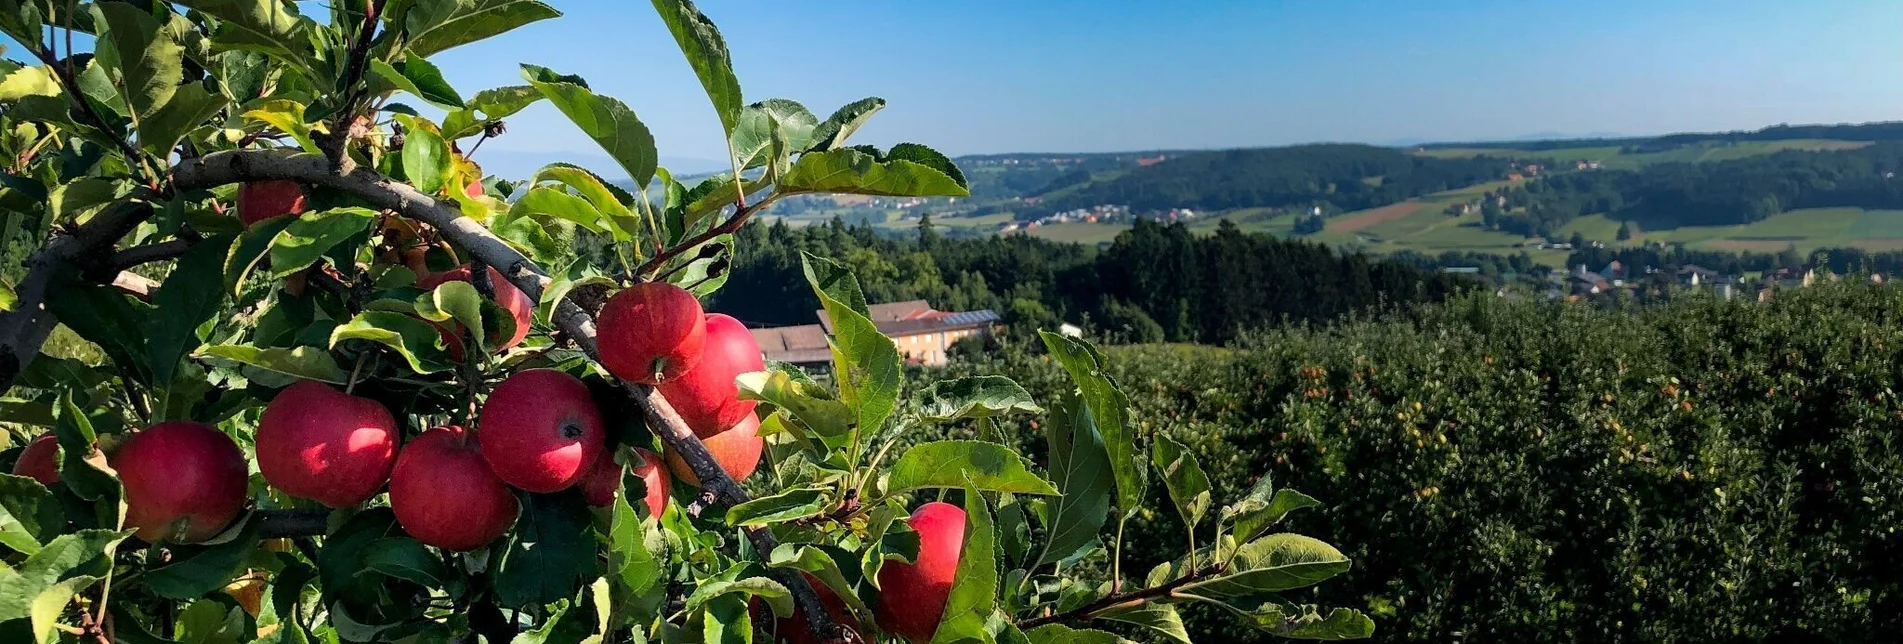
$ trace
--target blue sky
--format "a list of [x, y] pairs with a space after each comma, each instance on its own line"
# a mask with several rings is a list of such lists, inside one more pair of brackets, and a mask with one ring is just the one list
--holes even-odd
[[[1754, 128], [1780, 122], [1846, 122], [1903, 119], [1903, 1], [1638, 1], [1558, 2], [1382, 0], [1161, 2], [1022, 0], [764, 2], [707, 0], [701, 6], [726, 33], [747, 100], [781, 96], [801, 101], [823, 116], [842, 103], [872, 94], [887, 98], [890, 106], [860, 135], [868, 142], [920, 141], [952, 154], [1256, 146], [1305, 142], [1499, 139], [1538, 133], [1647, 133]], [[648, 3], [624, 0], [566, 0], [553, 3], [568, 15], [436, 58], [463, 92], [518, 81], [515, 62], [533, 62], [587, 77], [596, 90], [626, 100], [654, 130], [664, 157], [721, 158], [719, 129], [687, 66]], [[496, 149], [541, 152], [586, 151], [590, 143], [544, 106], [516, 117]]]

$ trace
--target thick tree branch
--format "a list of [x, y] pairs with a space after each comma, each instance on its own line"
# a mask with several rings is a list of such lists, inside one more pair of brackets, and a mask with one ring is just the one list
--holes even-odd
[[[18, 376], [35, 357], [57, 321], [46, 305], [52, 290], [72, 276], [103, 263], [116, 242], [129, 233], [152, 214], [151, 205], [143, 202], [125, 201], [107, 208], [71, 232], [57, 235], [27, 261], [28, 273], [16, 287], [16, 302], [13, 310], [0, 314], [0, 394], [9, 390]], [[108, 272], [103, 279], [112, 279], [115, 275]]]
[[132, 247], [115, 253], [109, 259], [106, 268], [114, 272], [123, 271], [142, 264], [178, 258], [193, 246], [195, 241], [181, 238], [163, 242]]
[[[180, 190], [201, 189], [243, 181], [286, 179], [345, 191], [381, 208], [433, 226], [442, 236], [467, 250], [477, 262], [493, 267], [532, 300], [539, 301], [550, 279], [544, 270], [473, 219], [464, 216], [458, 208], [365, 168], [342, 173], [332, 172], [328, 160], [315, 155], [268, 151], [225, 151], [182, 162], [173, 169], [173, 182]], [[666, 400], [651, 387], [624, 382], [625, 389], [641, 409], [648, 424], [687, 463], [710, 495], [732, 505], [751, 498], [724, 470]], [[853, 642], [857, 636], [834, 620], [803, 576], [776, 569], [775, 578], [789, 588], [820, 642]], [[594, 318], [566, 298], [557, 303], [552, 321], [590, 359], [599, 359]], [[765, 555], [778, 546], [776, 538], [763, 527], [745, 531], [755, 550]], [[744, 209], [726, 224], [737, 228], [752, 211]]]

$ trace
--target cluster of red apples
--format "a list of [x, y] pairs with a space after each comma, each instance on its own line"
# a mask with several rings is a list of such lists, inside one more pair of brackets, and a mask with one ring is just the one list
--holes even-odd
[[[661, 458], [647, 449], [632, 448], [618, 459], [589, 388], [571, 374], [552, 369], [527, 369], [508, 376], [482, 402], [475, 427], [437, 426], [405, 441], [394, 414], [380, 403], [315, 381], [301, 381], [280, 391], [262, 413], [254, 438], [258, 469], [268, 484], [285, 494], [336, 508], [357, 507], [384, 492], [401, 527], [417, 541], [451, 551], [473, 551], [496, 541], [515, 523], [520, 507], [514, 490], [546, 494], [577, 487], [591, 506], [611, 505], [628, 469], [645, 483], [645, 506], [656, 516], [668, 505], [671, 477], [697, 487], [700, 481], [677, 453]], [[736, 376], [765, 369], [759, 346], [743, 323], [725, 315], [705, 314], [694, 295], [672, 284], [647, 282], [622, 290], [607, 300], [598, 317], [599, 356], [605, 369], [622, 380], [656, 386], [730, 477], [742, 481], [756, 470], [764, 448], [754, 401], [739, 399]], [[179, 420], [146, 427], [113, 449], [107, 460], [125, 486], [126, 525], [150, 543], [194, 543], [215, 537], [242, 513], [248, 496], [246, 459], [236, 441], [210, 425]], [[882, 629], [917, 643], [931, 640], [949, 597], [963, 543], [965, 512], [955, 505], [935, 501], [921, 506], [907, 521], [921, 538], [915, 562], [888, 561], [878, 576], [882, 592], [876, 616]], [[266, 180], [241, 186], [238, 212], [245, 224], [303, 212], [305, 197], [298, 183]], [[515, 320], [513, 336], [489, 339], [498, 352], [519, 345], [529, 333], [533, 305], [527, 296], [490, 268], [494, 298]], [[51, 486], [59, 483], [59, 445], [50, 433], [29, 442], [13, 471]], [[795, 643], [812, 641], [804, 616], [797, 614], [775, 622], [779, 636]], [[861, 627], [827, 586], [809, 578], [828, 610], [856, 631]], [[418, 276], [422, 289], [472, 278], [468, 265]], [[451, 327], [439, 326], [447, 353], [458, 362], [464, 358], [462, 337]]]

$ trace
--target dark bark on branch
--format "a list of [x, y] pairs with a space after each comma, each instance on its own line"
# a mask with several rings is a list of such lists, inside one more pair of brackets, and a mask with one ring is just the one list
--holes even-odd
[[[180, 190], [201, 189], [236, 182], [285, 178], [348, 192], [379, 208], [393, 210], [406, 217], [431, 225], [445, 238], [467, 250], [477, 262], [493, 267], [526, 295], [537, 302], [550, 279], [543, 269], [455, 207], [365, 168], [343, 173], [332, 172], [328, 160], [314, 155], [267, 151], [224, 151], [180, 163], [173, 171], [173, 182]], [[734, 505], [750, 499], [746, 492], [724, 471], [667, 401], [651, 387], [625, 382], [624, 387], [640, 408], [649, 425], [687, 463], [714, 499]], [[820, 642], [856, 642], [856, 635], [835, 621], [803, 576], [777, 569], [773, 576], [790, 590]], [[567, 338], [592, 359], [599, 359], [594, 318], [566, 298], [557, 304], [552, 320]], [[778, 546], [775, 537], [763, 527], [745, 531], [755, 550], [764, 556]], [[737, 228], [755, 210], [743, 208], [718, 228]]]
[[[16, 287], [15, 308], [0, 315], [0, 394], [9, 390], [19, 375], [34, 358], [57, 321], [46, 305], [53, 289], [70, 276], [104, 264], [115, 243], [129, 233], [153, 213], [149, 203], [126, 201], [107, 208], [69, 233], [58, 234], [28, 260], [28, 274]], [[103, 280], [113, 280], [116, 272], [104, 274]]]
[[158, 243], [132, 247], [113, 254], [107, 265], [107, 269], [117, 273], [143, 264], [179, 258], [194, 245], [195, 241], [180, 238]]

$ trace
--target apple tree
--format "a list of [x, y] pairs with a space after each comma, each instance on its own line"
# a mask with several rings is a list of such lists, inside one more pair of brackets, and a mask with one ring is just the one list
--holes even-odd
[[[554, 69], [523, 64], [521, 84], [470, 92], [450, 86], [430, 56], [560, 14], [538, 0], [190, 0], [0, 0], [0, 30], [17, 43], [19, 59], [0, 62], [0, 243], [0, 418], [11, 441], [0, 476], [0, 639], [9, 642], [709, 642], [790, 641], [1033, 642], [1190, 641], [1178, 605], [1211, 604], [1268, 633], [1321, 640], [1368, 636], [1374, 627], [1360, 612], [1301, 604], [1299, 591], [1350, 568], [1336, 548], [1274, 527], [1314, 499], [1262, 483], [1225, 508], [1192, 455], [1166, 438], [1137, 436], [1131, 408], [1090, 343], [1046, 333], [1047, 349], [1077, 385], [1059, 400], [1036, 401], [1005, 377], [955, 378], [906, 391], [897, 347], [877, 330], [849, 268], [807, 256], [804, 273], [832, 325], [828, 374], [768, 363], [741, 322], [702, 310], [699, 299], [722, 287], [737, 230], [779, 198], [808, 193], [961, 197], [967, 181], [947, 157], [916, 143], [881, 149], [846, 142], [884, 103], [864, 98], [821, 118], [794, 100], [744, 100], [719, 31], [687, 0], [652, 2], [709, 96], [730, 144], [732, 171], [686, 185], [659, 166], [653, 137], [630, 106]], [[632, 189], [574, 165], [552, 164], [521, 181], [485, 176], [472, 156], [522, 108], [546, 100], [609, 154]], [[1142, 573], [1122, 570], [1121, 525], [1142, 508], [1152, 477], [1182, 518], [1187, 547], [1178, 559]], [[1040, 464], [1004, 446], [991, 418], [1038, 414], [1049, 450]], [[967, 440], [922, 442], [912, 437], [925, 425], [970, 434]]]

